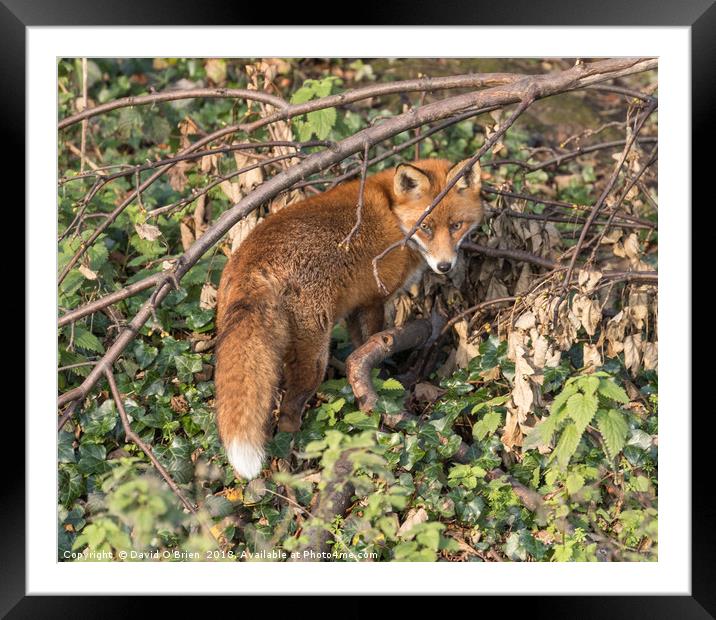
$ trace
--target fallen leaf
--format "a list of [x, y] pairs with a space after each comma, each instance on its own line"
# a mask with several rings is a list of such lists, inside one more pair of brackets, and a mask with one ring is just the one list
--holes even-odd
[[402, 537], [415, 527], [415, 526], [428, 520], [428, 514], [424, 508], [421, 507], [417, 509], [410, 509], [405, 520], [401, 525], [397, 533], [399, 537]]

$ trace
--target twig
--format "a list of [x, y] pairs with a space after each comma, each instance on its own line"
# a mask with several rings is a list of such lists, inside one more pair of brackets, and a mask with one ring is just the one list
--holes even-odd
[[341, 242], [339, 246], [347, 250], [354, 235], [356, 234], [362, 223], [362, 216], [364, 204], [364, 192], [366, 179], [367, 175], [368, 159], [370, 145], [367, 141], [364, 148], [361, 170], [361, 176], [359, 188], [358, 199], [356, 209], [356, 221], [353, 227], [346, 237]]
[[346, 377], [354, 392], [359, 408], [363, 411], [372, 411], [379, 397], [373, 386], [370, 371], [391, 354], [421, 346], [427, 341], [432, 332], [431, 322], [427, 319], [419, 319], [408, 323], [404, 326], [385, 330], [373, 335], [361, 346], [350, 354], [346, 361]]
[[630, 191], [639, 181], [648, 168], [657, 161], [657, 154], [658, 144], [652, 150], [647, 161], [635, 175], [630, 180], [622, 192], [617, 201], [612, 208], [612, 212], [608, 220], [605, 224], [599, 236], [595, 238], [593, 249], [588, 262], [593, 261], [603, 238], [617, 215], [620, 207]]
[[195, 505], [188, 500], [171, 476], [158, 460], [154, 454], [152, 448], [147, 444], [132, 430], [124, 405], [121, 395], [118, 390], [113, 374], [110, 370], [106, 370], [104, 374], [109, 385], [112, 396], [116, 404], [119, 414], [127, 439], [136, 444], [146, 455], [174, 493], [185, 507], [193, 514], [197, 515], [197, 509]]
[[90, 303], [68, 312], [58, 319], [58, 324], [59, 328], [65, 325], [95, 312], [147, 289], [155, 285], [164, 278], [164, 274], [159, 272], [129, 285], [119, 290], [109, 294]]
[[521, 297], [511, 296], [507, 296], [505, 297], [497, 298], [489, 300], [468, 308], [454, 316], [447, 322], [441, 331], [441, 335], [447, 333], [452, 326], [466, 316], [494, 306], [518, 301]]
[[[88, 66], [87, 57], [82, 57], [82, 94], [83, 110], [86, 110], [88, 105]], [[83, 120], [81, 128], [80, 164], [80, 173], [84, 172], [86, 154], [85, 156], [87, 131], [87, 121]]]
[[[475, 243], [466, 241], [461, 245], [464, 249], [496, 258], [506, 258], [523, 262], [528, 262], [549, 269], [565, 270], [567, 266], [547, 258], [538, 256], [522, 250], [510, 249], [491, 248]], [[635, 281], [658, 282], [658, 272], [654, 271], [634, 271], [604, 270], [601, 277], [608, 278], [616, 278]]]
[[588, 231], [598, 214], [607, 197], [614, 186], [628, 154], [646, 120], [657, 107], [657, 102], [652, 100], [637, 123], [632, 134], [626, 144], [623, 152], [610, 178], [605, 187], [591, 211], [586, 223], [583, 227], [573, 253], [565, 275], [563, 286], [565, 292], [570, 281], [575, 265]]

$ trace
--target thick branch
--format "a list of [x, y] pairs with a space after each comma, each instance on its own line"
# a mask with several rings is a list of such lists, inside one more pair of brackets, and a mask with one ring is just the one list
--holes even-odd
[[378, 399], [371, 377], [371, 370], [392, 354], [405, 350], [421, 346], [426, 343], [432, 332], [431, 322], [427, 319], [421, 319], [408, 323], [404, 326], [386, 330], [373, 335], [360, 347], [348, 356], [346, 363], [346, 375], [355, 395], [359, 408], [363, 411], [372, 411]]
[[397, 81], [383, 84], [376, 84], [325, 97], [305, 103], [290, 105], [279, 111], [264, 118], [245, 125], [242, 129], [249, 133], [263, 126], [282, 120], [287, 120], [310, 112], [332, 107], [337, 107], [358, 101], [374, 97], [397, 93], [418, 92], [426, 92], [462, 88], [474, 89], [495, 86], [514, 82], [524, 77], [520, 74], [498, 73], [489, 73], [485, 74], [472, 74], [432, 78], [426, 77], [410, 80]]
[[[367, 387], [368, 399], [378, 399], [370, 379], [372, 368], [388, 356], [406, 348], [421, 346], [430, 338], [430, 322], [422, 319], [407, 324], [401, 328], [386, 331], [373, 337], [349, 356], [346, 367], [353, 366], [352, 371], [348, 371], [348, 379], [362, 410], [371, 410], [360, 403], [359, 393], [363, 393]], [[541, 512], [544, 507], [543, 499], [539, 493], [527, 487], [498, 468], [487, 473], [487, 479], [503, 478], [512, 486], [513, 490], [527, 508], [534, 512]], [[382, 423], [395, 431], [403, 423], [421, 423], [417, 417], [405, 410], [394, 414], [383, 414]], [[471, 448], [462, 440], [459, 448], [449, 459], [461, 463], [471, 463]], [[383, 340], [382, 335], [390, 333], [392, 346]], [[355, 359], [351, 365], [351, 358]]]

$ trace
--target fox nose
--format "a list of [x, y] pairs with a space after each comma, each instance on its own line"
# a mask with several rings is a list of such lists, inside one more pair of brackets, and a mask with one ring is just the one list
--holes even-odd
[[450, 271], [452, 267], [452, 263], [450, 262], [441, 262], [437, 264], [437, 269], [442, 273], [446, 273]]

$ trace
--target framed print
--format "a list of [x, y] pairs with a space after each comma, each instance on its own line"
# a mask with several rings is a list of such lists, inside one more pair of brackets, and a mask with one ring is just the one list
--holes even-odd
[[97, 596], [121, 595], [130, 609], [148, 594], [472, 594], [505, 596], [534, 613], [536, 595], [550, 595], [550, 613], [709, 617], [716, 607], [709, 581], [713, 537], [708, 501], [707, 434], [691, 412], [691, 207], [709, 158], [692, 156], [711, 119], [714, 8], [707, 2], [656, 9], [648, 3], [539, 9], [506, 2], [484, 17], [466, 9], [378, 11], [375, 26], [250, 26], [217, 3], [200, 15], [185, 3], [155, 3], [104, 16], [95, 4], [25, 5], [5, 3], [6, 82], [25, 85], [24, 107], [6, 101], [6, 135], [25, 156], [27, 257], [25, 485], [9, 480], [6, 552], [3, 611], [14, 617], [60, 614], [72, 594], [72, 610], [98, 604]]

